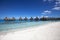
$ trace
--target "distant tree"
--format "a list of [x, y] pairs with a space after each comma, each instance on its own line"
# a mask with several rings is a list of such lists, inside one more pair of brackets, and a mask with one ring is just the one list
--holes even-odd
[[40, 20], [45, 21], [49, 19], [47, 18], [44, 17], [40, 18]]
[[38, 21], [39, 21], [39, 18], [37, 17], [33, 20]]
[[58, 20], [60, 20], [60, 18], [55, 18]]
[[21, 16], [19, 19], [21, 22], [23, 20]]
[[27, 21], [28, 19], [29, 18], [25, 17], [24, 20]]
[[33, 21], [33, 17], [32, 18], [31, 16], [30, 21]]

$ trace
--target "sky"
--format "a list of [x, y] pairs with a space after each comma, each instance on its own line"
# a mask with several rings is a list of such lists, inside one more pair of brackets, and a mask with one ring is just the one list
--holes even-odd
[[40, 17], [44, 16], [49, 17], [60, 17], [60, 0], [0, 0], [0, 18], [9, 17], [16, 17], [14, 18], [23, 17], [32, 17], [30, 16], [34, 17], [39, 16]]

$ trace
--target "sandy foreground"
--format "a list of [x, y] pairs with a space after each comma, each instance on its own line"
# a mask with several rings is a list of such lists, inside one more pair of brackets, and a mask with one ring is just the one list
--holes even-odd
[[20, 30], [13, 32], [6, 33], [5, 35], [0, 35], [0, 40], [60, 40], [60, 22], [52, 22], [54, 23], [50, 23], [45, 25], [32, 28], [29, 28], [24, 30]]

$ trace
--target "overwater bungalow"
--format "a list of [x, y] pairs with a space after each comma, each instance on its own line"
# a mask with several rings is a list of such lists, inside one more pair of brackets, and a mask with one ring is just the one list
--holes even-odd
[[32, 16], [29, 20], [32, 21], [34, 20]]
[[29, 18], [25, 17], [24, 20], [27, 21], [28, 19]]
[[23, 20], [21, 16], [19, 19], [21, 22]]
[[8, 20], [8, 17], [5, 17], [4, 20]]
[[39, 21], [39, 18], [37, 17], [33, 19], [36, 21]]
[[12, 21], [16, 20], [15, 17], [12, 17], [11, 21], [12, 19]]
[[4, 20], [7, 21], [12, 21], [17, 20], [13, 17], [11, 18], [5, 17]]

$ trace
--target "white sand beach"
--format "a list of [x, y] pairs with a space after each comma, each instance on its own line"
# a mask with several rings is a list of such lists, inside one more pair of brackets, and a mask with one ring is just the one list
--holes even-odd
[[0, 35], [0, 40], [60, 40], [60, 22], [55, 22], [51, 23], [41, 26], [30, 28], [28, 28], [24, 30], [20, 30], [13, 32], [8, 33], [5, 35]]

